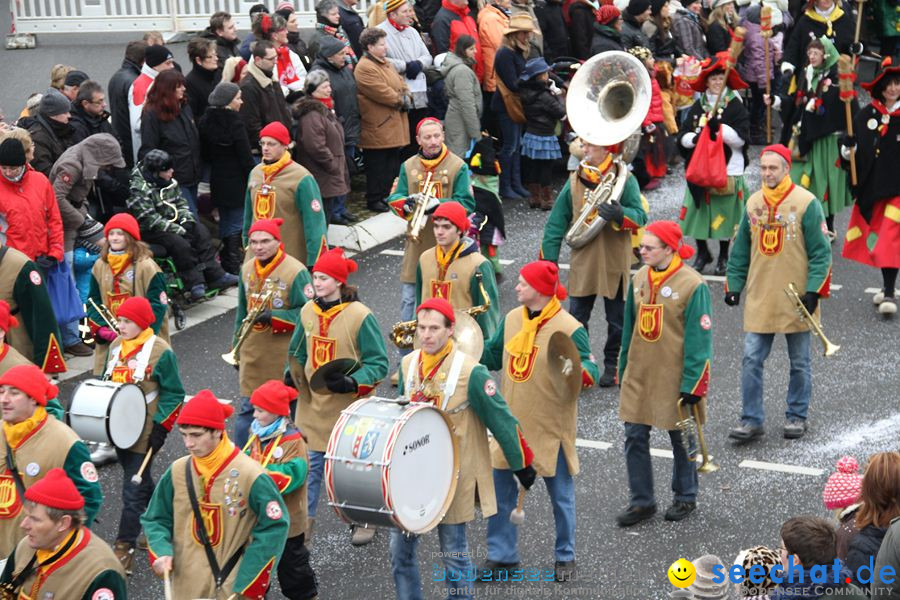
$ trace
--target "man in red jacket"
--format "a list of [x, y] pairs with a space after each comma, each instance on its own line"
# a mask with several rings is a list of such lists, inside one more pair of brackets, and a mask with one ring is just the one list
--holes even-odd
[[451, 51], [455, 48], [456, 40], [462, 35], [469, 35], [476, 40], [475, 72], [480, 82], [484, 74], [484, 68], [478, 31], [475, 20], [470, 16], [467, 0], [442, 0], [441, 8], [437, 13], [432, 24], [431, 33], [435, 54]]

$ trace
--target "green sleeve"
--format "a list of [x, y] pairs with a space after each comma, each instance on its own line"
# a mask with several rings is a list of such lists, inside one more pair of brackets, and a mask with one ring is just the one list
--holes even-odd
[[65, 423], [65, 411], [63, 407], [60, 402], [56, 399], [49, 399], [44, 409], [51, 415], [59, 421]]
[[[96, 598], [110, 598], [113, 600], [127, 600], [127, 585], [125, 579], [115, 570], [109, 569], [100, 573], [93, 581], [82, 597], [82, 600], [93, 600]], [[94, 594], [101, 590], [106, 590], [112, 592], [113, 596], [99, 594], [95, 596]]]
[[2, 574], [0, 574], [0, 583], [10, 583], [12, 579], [15, 562], [15, 547], [13, 551], [5, 562]]
[[[406, 177], [406, 169], [401, 166], [397, 180], [397, 185], [395, 191], [388, 198], [386, 202], [390, 203], [396, 200], [405, 199], [409, 194], [409, 189]], [[402, 217], [405, 215], [399, 215]]]
[[618, 381], [621, 382], [627, 365], [630, 346], [632, 340], [636, 309], [634, 298], [634, 290], [633, 279], [630, 279], [625, 301], [623, 324], [623, 328], [620, 351], [618, 362]]
[[173, 502], [174, 491], [172, 479], [172, 467], [171, 465], [157, 482], [147, 507], [140, 519], [148, 544], [151, 564], [156, 558], [163, 556], [173, 556], [173, 529], [174, 525]]
[[808, 273], [805, 291], [814, 292], [828, 296], [828, 282], [830, 278], [832, 263], [831, 245], [824, 232], [824, 223], [825, 219], [821, 203], [816, 200], [809, 203], [802, 220], [802, 224], [805, 246], [808, 262]]
[[505, 319], [501, 319], [491, 338], [486, 340], [480, 362], [483, 365], [489, 370], [494, 371], [500, 371], [503, 367], [502, 362], [504, 347], [504, 339]]
[[580, 355], [583, 374], [590, 378], [591, 385], [599, 379], [599, 368], [593, 359], [588, 332], [582, 325], [574, 331], [571, 337], [575, 343]]
[[727, 265], [727, 272], [725, 290], [740, 293], [745, 286], [750, 264], [752, 235], [751, 237], [749, 218], [746, 209], [742, 215], [740, 224], [729, 254]]
[[357, 333], [356, 342], [360, 352], [361, 367], [351, 375], [360, 388], [369, 388], [357, 390], [359, 395], [364, 395], [377, 386], [389, 373], [389, 364], [385, 341], [374, 315], [370, 313], [363, 320]]
[[242, 243], [245, 248], [248, 246], [249, 238], [249, 229], [252, 224], [254, 212], [253, 211], [253, 204], [250, 191], [249, 180], [248, 181], [247, 190], [245, 196], [245, 203], [243, 215], [242, 236]]
[[291, 479], [288, 484], [281, 492], [282, 496], [288, 494], [298, 489], [305, 483], [308, 471], [308, 461], [300, 456], [288, 461], [276, 464], [269, 464], [265, 467], [267, 471], [283, 474]]
[[[49, 296], [43, 273], [33, 262], [27, 261], [22, 267], [15, 281], [13, 292], [13, 297], [20, 311], [19, 319], [27, 331], [32, 342], [33, 348], [33, 356], [29, 357], [35, 365], [43, 368], [50, 349], [51, 339], [55, 339], [56, 344], [62, 344], [61, 334]], [[37, 273], [42, 280], [38, 285], [32, 281], [32, 273]]]
[[312, 281], [309, 271], [307, 269], [303, 269], [296, 274], [293, 280], [289, 294], [288, 304], [291, 308], [274, 309], [271, 311], [273, 320], [276, 319], [293, 325], [296, 331], [300, 316], [300, 311], [308, 299], [304, 292], [306, 285], [311, 285]]
[[633, 175], [629, 174], [626, 181], [620, 203], [623, 207], [624, 217], [622, 228], [625, 229], [635, 230], [646, 225], [648, 219], [648, 215], [642, 202], [640, 189], [637, 180]]
[[168, 317], [168, 302], [163, 303], [162, 299], [166, 291], [165, 275], [161, 272], [157, 272], [151, 279], [145, 293], [147, 298], [151, 305], [155, 318], [152, 328], [155, 334], [159, 334]]
[[[89, 291], [89, 299], [92, 299], [98, 306], [103, 304], [103, 300], [98, 281], [92, 271], [91, 275]], [[106, 322], [95, 308], [91, 302], [87, 302], [87, 307], [86, 311], [88, 319], [99, 327], [105, 326]]]
[[232, 340], [232, 348], [236, 344], [238, 332], [239, 332], [243, 321], [247, 314], [246, 292], [243, 279], [240, 277], [238, 285], [238, 301], [235, 318], [234, 330]]
[[[500, 319], [500, 309], [499, 294], [494, 269], [490, 260], [484, 260], [476, 270], [482, 274], [482, 282], [490, 303], [487, 311], [474, 318], [480, 327], [485, 339], [491, 336], [496, 329]], [[485, 303], [477, 278], [473, 275], [470, 282], [470, 292], [473, 302], [473, 306], [479, 306]]]
[[[267, 588], [268, 580], [262, 586], [260, 577], [270, 578], [265, 574], [267, 569], [274, 572], [288, 536], [290, 518], [287, 509], [273, 480], [267, 476], [258, 476], [252, 485], [248, 496], [248, 505], [257, 517], [257, 522], [251, 533], [250, 541], [240, 561], [232, 591], [244, 594], [251, 586], [254, 590], [261, 585], [261, 592]], [[271, 502], [277, 503], [280, 514], [276, 519], [269, 515], [276, 511], [270, 509]]]
[[709, 288], [705, 282], [696, 287], [688, 303], [684, 316], [684, 360], [680, 391], [698, 395], [705, 395], [708, 387], [709, 372], [712, 355], [711, 307]]
[[481, 420], [490, 431], [500, 446], [512, 471], [517, 471], [525, 467], [525, 455], [521, 440], [521, 436], [518, 422], [509, 409], [508, 405], [500, 393], [498, 384], [493, 380], [485, 367], [478, 364], [470, 373], [467, 393], [468, 402]]
[[466, 209], [467, 213], [472, 213], [475, 209], [475, 203], [470, 180], [468, 168], [464, 166], [459, 170], [454, 181], [452, 195], [450, 200], [458, 202]]
[[[73, 482], [85, 501], [85, 510], [87, 518], [87, 525], [91, 526], [99, 512], [103, 501], [103, 494], [98, 480], [91, 482], [86, 479], [82, 473], [82, 468], [86, 463], [93, 467], [88, 449], [84, 443], [79, 440], [72, 445], [67, 454], [63, 467], [67, 475]], [[96, 475], [96, 470], [92, 472]]]
[[566, 232], [570, 225], [572, 217], [572, 205], [570, 179], [567, 180], [558, 195], [545, 225], [540, 250], [542, 259], [549, 260], [555, 262], [559, 261], [560, 248]]
[[[325, 215], [325, 208], [319, 186], [314, 178], [310, 175], [303, 178], [298, 184], [295, 195], [295, 204], [301, 217], [304, 231], [307, 254], [306, 265], [314, 265], [323, 241], [327, 236], [327, 225]], [[319, 207], [314, 210], [313, 203]]]
[[172, 350], [166, 350], [161, 356], [152, 373], [151, 377], [157, 381], [159, 387], [158, 392], [156, 413], [153, 422], [161, 424], [171, 431], [176, 416], [184, 400], [185, 392], [180, 376], [176, 356]]
[[423, 299], [423, 285], [421, 271], [421, 264], [417, 263], [416, 267], [415, 286], [415, 306], [418, 307], [422, 303]]

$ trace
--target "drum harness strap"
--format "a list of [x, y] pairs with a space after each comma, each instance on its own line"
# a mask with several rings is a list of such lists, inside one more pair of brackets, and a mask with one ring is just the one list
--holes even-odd
[[17, 492], [20, 498], [24, 499], [25, 490], [25, 486], [17, 467], [14, 456], [13, 451], [10, 446], [4, 435], [4, 444], [6, 448], [6, 452], [5, 461], [7, 469], [9, 470], [17, 489]]
[[[450, 398], [455, 392], [461, 371], [465, 358], [465, 354], [457, 350], [454, 350], [453, 357], [446, 383], [444, 384], [442, 405], [439, 408], [451, 415], [461, 412], [469, 407], [469, 402], [467, 400], [450, 411], [445, 411]], [[417, 369], [410, 367], [405, 386], [405, 390], [408, 396], [413, 387], [415, 376]], [[410, 365], [417, 365], [418, 363], [421, 350], [416, 350], [410, 361]]]
[[[146, 341], [135, 357], [136, 364], [132, 377], [134, 384], [139, 384], [143, 381], [150, 358], [157, 336], [153, 336]], [[111, 378], [112, 372], [119, 360], [121, 349], [121, 344], [110, 349], [109, 358], [104, 375], [104, 379], [108, 380]], [[154, 390], [146, 395], [145, 399], [147, 404], [153, 401], [158, 395], [158, 391]]]
[[196, 492], [194, 488], [190, 461], [186, 461], [185, 477], [189, 498], [199, 537], [204, 548], [207, 560], [215, 580], [216, 590], [220, 589], [242, 556], [245, 549], [243, 545], [232, 555], [221, 570], [211, 545], [198, 503]]

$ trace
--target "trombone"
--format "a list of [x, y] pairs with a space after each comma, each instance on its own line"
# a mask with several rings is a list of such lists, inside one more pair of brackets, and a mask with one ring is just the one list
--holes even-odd
[[833, 356], [841, 347], [833, 343], [826, 337], [821, 325], [809, 312], [803, 304], [796, 287], [792, 281], [785, 290], [785, 293], [793, 303], [802, 320], [806, 322], [809, 328], [819, 339], [823, 345], [825, 357]]
[[682, 399], [678, 399], [677, 404], [679, 420], [676, 424], [682, 434], [682, 443], [688, 456], [688, 460], [692, 462], [696, 461], [698, 450], [702, 453], [703, 463], [697, 470], [701, 473], [713, 472], [718, 470], [719, 466], [713, 463], [708, 452], [699, 418], [699, 404], [692, 405], [689, 416], [685, 417]]
[[239, 352], [241, 347], [251, 332], [256, 320], [268, 305], [274, 294], [274, 289], [271, 281], [267, 279], [265, 286], [265, 292], [261, 294], [252, 294], [251, 296], [258, 301], [252, 309], [248, 311], [241, 323], [237, 335], [237, 340], [230, 352], [221, 355], [222, 359], [231, 366], [239, 366]]
[[434, 189], [433, 172], [429, 171], [424, 182], [421, 187], [421, 191], [410, 221], [410, 228], [408, 236], [409, 240], [416, 243], [420, 241], [421, 232], [424, 228], [427, 221], [426, 209], [429, 203], [429, 199], [433, 196]]
[[118, 334], [119, 333], [115, 318], [110, 309], [103, 304], [97, 304], [93, 298], [87, 298], [92, 307], [97, 311], [108, 327]]

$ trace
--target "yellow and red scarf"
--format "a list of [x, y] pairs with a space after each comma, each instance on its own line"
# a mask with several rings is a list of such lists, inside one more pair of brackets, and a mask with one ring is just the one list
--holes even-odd
[[522, 306], [523, 321], [521, 330], [514, 335], [504, 347], [512, 357], [529, 356], [533, 349], [536, 336], [538, 331], [541, 327], [561, 310], [561, 305], [557, 297], [553, 296], [537, 317], [533, 319], [529, 318], [528, 308]]

